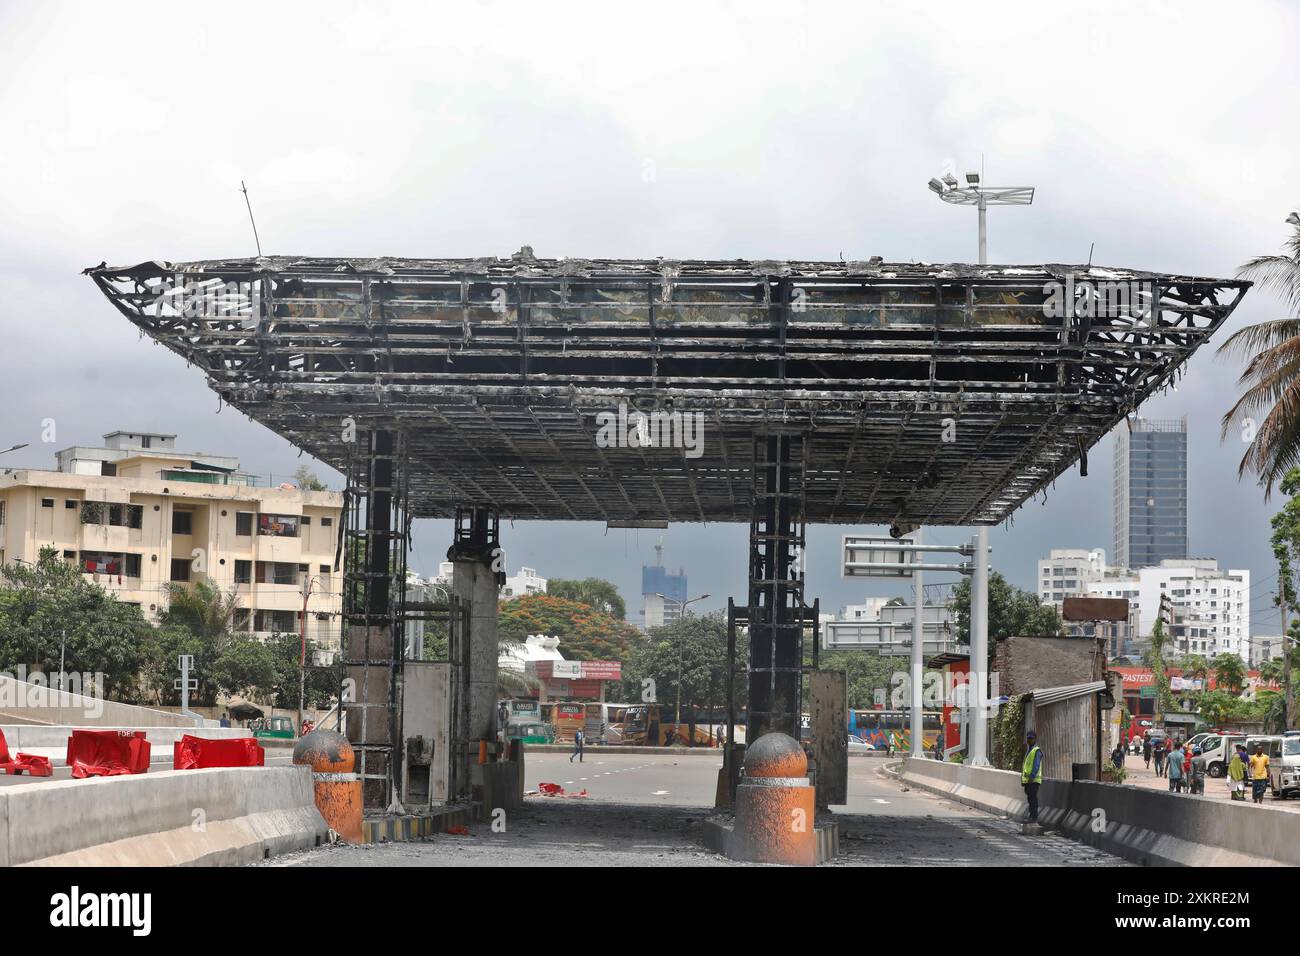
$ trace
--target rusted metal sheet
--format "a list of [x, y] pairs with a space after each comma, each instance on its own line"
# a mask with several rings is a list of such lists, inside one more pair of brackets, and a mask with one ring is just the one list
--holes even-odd
[[1032, 704], [1026, 711], [1025, 730], [1034, 729], [1037, 733], [1037, 742], [1044, 754], [1043, 773], [1046, 778], [1069, 781], [1072, 777], [1074, 763], [1093, 764], [1094, 769], [1099, 769], [1097, 711], [1098, 703], [1097, 694], [1092, 693], [1047, 704]]
[[817, 801], [819, 806], [840, 805], [847, 803], [847, 677], [844, 671], [810, 671], [811, 709], [810, 713], [816, 774]]
[[1121, 598], [1068, 597], [1063, 600], [1062, 613], [1063, 619], [1068, 622], [1091, 622], [1095, 621], [1116, 622], [1126, 622], [1129, 614], [1129, 600]]

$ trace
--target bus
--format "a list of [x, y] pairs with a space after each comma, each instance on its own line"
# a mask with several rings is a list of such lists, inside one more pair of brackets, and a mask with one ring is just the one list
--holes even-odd
[[630, 745], [664, 746], [673, 744], [691, 746], [715, 746], [715, 735], [710, 724], [699, 722], [704, 715], [699, 708], [681, 707], [682, 724], [674, 724], [677, 712], [676, 707], [651, 703], [630, 705], [623, 708], [622, 743]]
[[[911, 750], [910, 710], [872, 710], [851, 710], [849, 714], [848, 731], [850, 735], [857, 737], [877, 750], [888, 750], [891, 742], [895, 750]], [[924, 711], [922, 716], [923, 724], [923, 749], [932, 750], [942, 728], [942, 711]]]
[[557, 701], [551, 707], [552, 718], [550, 722], [553, 726], [556, 742], [565, 743], [572, 743], [578, 730], [583, 730], [585, 737], [587, 716], [585, 704], [581, 702], [565, 701]]

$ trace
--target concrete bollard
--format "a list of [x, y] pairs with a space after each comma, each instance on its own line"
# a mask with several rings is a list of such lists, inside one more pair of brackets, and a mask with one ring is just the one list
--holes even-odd
[[292, 761], [296, 765], [309, 765], [313, 772], [315, 804], [330, 828], [337, 832], [344, 841], [351, 843], [363, 843], [362, 816], [362, 783], [359, 775], [355, 773], [355, 753], [347, 739], [334, 731], [317, 729], [303, 736], [294, 747]]
[[813, 866], [817, 861], [815, 822], [815, 790], [807, 776], [807, 758], [798, 742], [788, 735], [774, 732], [764, 735], [747, 748], [744, 761], [744, 776], [736, 788], [734, 829], [731, 839], [731, 854], [734, 858], [755, 862]]

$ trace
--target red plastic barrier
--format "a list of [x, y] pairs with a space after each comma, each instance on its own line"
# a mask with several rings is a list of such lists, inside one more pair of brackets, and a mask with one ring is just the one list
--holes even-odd
[[52, 765], [49, 758], [20, 752], [11, 760], [7, 747], [7, 742], [1, 729], [0, 732], [0, 769], [9, 775], [20, 775], [25, 771], [34, 776], [48, 777], [52, 775]]
[[5, 767], [6, 773], [13, 775], [21, 775], [24, 771], [35, 777], [51, 777], [53, 772], [52, 763], [48, 757], [18, 752], [14, 761]]
[[264, 748], [252, 737], [211, 739], [185, 735], [174, 744], [173, 765], [175, 770], [220, 767], [264, 766], [265, 756]]
[[143, 730], [133, 732], [74, 730], [68, 740], [67, 763], [72, 769], [72, 777], [78, 779], [90, 776], [132, 774], [144, 773], [149, 769], [151, 748]]

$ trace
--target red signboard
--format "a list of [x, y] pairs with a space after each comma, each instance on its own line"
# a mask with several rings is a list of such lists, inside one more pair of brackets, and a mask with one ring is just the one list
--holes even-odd
[[617, 662], [595, 661], [583, 661], [581, 665], [581, 678], [589, 680], [616, 680], [621, 679], [621, 663]]

